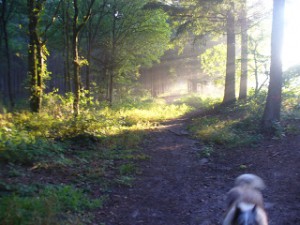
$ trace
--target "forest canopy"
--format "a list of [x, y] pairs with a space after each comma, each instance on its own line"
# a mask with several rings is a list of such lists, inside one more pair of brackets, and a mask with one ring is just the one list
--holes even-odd
[[82, 101], [87, 103], [106, 102], [111, 105], [115, 102], [121, 101], [131, 96], [144, 96], [150, 93], [154, 97], [174, 91], [177, 82], [183, 89], [190, 92], [201, 92], [204, 96], [205, 84], [221, 92], [224, 104], [247, 98], [249, 91], [253, 89], [256, 94], [267, 87], [270, 75], [271, 55], [271, 37], [272, 5], [263, 1], [246, 1], [226, 0], [222, 1], [150, 0], [90, 0], [86, 1], [56, 0], [51, 1], [39, 0], [1, 0], [1, 7], [1, 34], [0, 38], [1, 58], [1, 104], [4, 108], [13, 109], [16, 104], [26, 101], [31, 111], [38, 112], [43, 108], [43, 99], [54, 92], [61, 96], [72, 96], [74, 116], [80, 114], [80, 105]]

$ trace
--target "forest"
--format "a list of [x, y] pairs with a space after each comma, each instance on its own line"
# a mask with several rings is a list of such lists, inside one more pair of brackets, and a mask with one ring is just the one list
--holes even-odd
[[[221, 195], [225, 195], [234, 176], [242, 172], [260, 173], [267, 181], [275, 186], [279, 181], [279, 170], [286, 178], [282, 186], [267, 190], [267, 203], [271, 224], [290, 224], [271, 206], [288, 203], [282, 213], [297, 225], [300, 219], [294, 212], [297, 207], [293, 197], [299, 186], [300, 130], [299, 91], [300, 62], [291, 54], [284, 54], [284, 40], [290, 40], [285, 28], [288, 24], [286, 17], [296, 0], [275, 0], [271, 1], [247, 0], [36, 0], [0, 0], [0, 225], [89, 224], [109, 225], [124, 224], [221, 224], [222, 214]], [[291, 192], [284, 195], [285, 200], [272, 198], [272, 194], [281, 195], [277, 192], [291, 181], [295, 181], [291, 187]], [[285, 63], [285, 55], [290, 55], [294, 63]], [[215, 191], [208, 196], [207, 187]], [[268, 162], [269, 167], [265, 168], [264, 159]], [[197, 192], [192, 187], [201, 186]]]

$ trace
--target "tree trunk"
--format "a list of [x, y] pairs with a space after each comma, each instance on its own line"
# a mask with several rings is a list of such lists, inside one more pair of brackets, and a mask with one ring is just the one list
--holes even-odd
[[88, 100], [88, 104], [90, 104], [90, 99], [89, 101], [90, 93], [90, 72], [91, 58], [91, 54], [92, 48], [91, 50], [92, 38], [92, 24], [90, 19], [88, 26], [87, 35], [87, 58], [88, 64], [86, 68], [86, 87]]
[[80, 99], [80, 63], [78, 45], [79, 44], [78, 37], [80, 32], [86, 23], [89, 19], [91, 15], [91, 9], [95, 1], [96, 0], [91, 0], [89, 4], [89, 8], [86, 15], [84, 17], [83, 21], [79, 25], [78, 21], [79, 13], [78, 5], [78, 1], [74, 0], [73, 3], [74, 8], [73, 27], [72, 47], [73, 57], [73, 61], [74, 89], [74, 100], [73, 104], [74, 116], [77, 117], [80, 113], [79, 105]]
[[247, 20], [246, 2], [245, 0], [242, 4], [241, 17], [241, 64], [241, 72], [240, 85], [239, 96], [239, 100], [246, 99], [247, 97], [247, 91], [248, 71], [248, 36], [247, 29], [248, 31]]
[[271, 55], [270, 78], [267, 99], [263, 115], [262, 122], [262, 127], [264, 131], [270, 132], [274, 132], [273, 128], [275, 122], [279, 122], [280, 120], [281, 101], [282, 85], [282, 60], [281, 60], [283, 40], [284, 24], [284, 12], [285, 0], [273, 0], [273, 19], [272, 26], [271, 49]]
[[70, 47], [69, 28], [69, 18], [70, 20], [69, 13], [69, 5], [70, 7], [69, 1], [62, 1], [63, 18], [64, 22], [64, 86], [65, 92], [71, 92], [72, 90], [71, 78], [70, 69]]
[[116, 40], [116, 19], [117, 19], [115, 15], [116, 15], [116, 1], [114, 1], [114, 4], [112, 12], [113, 21], [112, 28], [112, 45], [110, 62], [111, 66], [110, 65], [110, 70], [111, 70], [109, 74], [109, 104], [112, 105], [113, 97], [113, 90], [114, 86], [113, 82], [114, 82], [115, 67], [115, 63], [116, 59], [115, 60]]
[[43, 88], [43, 81], [42, 79], [44, 70], [43, 67], [43, 59], [42, 46], [37, 29], [38, 29], [38, 24], [39, 16], [43, 6], [44, 1], [37, 2], [33, 0], [27, 0], [28, 7], [29, 21], [29, 37], [28, 60], [28, 73], [30, 77], [30, 89], [31, 93], [30, 100], [30, 107], [32, 112], [39, 112], [41, 108]]
[[228, 104], [233, 102], [236, 101], [235, 92], [235, 20], [233, 12], [233, 5], [232, 3], [232, 8], [228, 10], [227, 15], [227, 25], [226, 23], [227, 31], [227, 56], [226, 67], [225, 88], [223, 102], [223, 104]]
[[79, 62], [78, 45], [78, 30], [77, 26], [78, 20], [78, 12], [79, 14], [77, 0], [72, 1], [74, 5], [74, 9], [73, 28], [72, 47], [73, 57], [73, 72], [74, 78], [73, 76], [74, 84], [74, 97], [73, 108], [75, 117], [77, 117], [80, 113], [79, 107], [80, 95], [80, 66]]
[[8, 1], [4, 0], [2, 2], [2, 10], [1, 19], [3, 32], [5, 47], [5, 52], [7, 67], [7, 75], [6, 73], [7, 79], [6, 78], [7, 83], [7, 87], [10, 105], [12, 109], [13, 108], [15, 103], [14, 104], [14, 100], [12, 88], [11, 67], [11, 59], [9, 45], [9, 40], [7, 28], [7, 17], [8, 19], [7, 10], [7, 2]]

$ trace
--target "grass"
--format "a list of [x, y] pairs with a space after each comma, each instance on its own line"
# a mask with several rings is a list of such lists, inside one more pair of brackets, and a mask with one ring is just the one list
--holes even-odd
[[[193, 119], [189, 129], [195, 138], [202, 140], [204, 145], [201, 157], [210, 157], [219, 146], [230, 149], [257, 144], [264, 137], [260, 134], [259, 123], [263, 109], [264, 95], [246, 102], [241, 102], [221, 110], [211, 110], [219, 100], [203, 99], [195, 95], [181, 99], [171, 105], [167, 105], [161, 100], [155, 100], [145, 99], [141, 101], [126, 102], [122, 105], [116, 105], [110, 108], [104, 105], [92, 105], [88, 107], [84, 106], [80, 116], [74, 119], [71, 112], [72, 108], [67, 99], [52, 96], [45, 102], [48, 104], [40, 114], [34, 114], [26, 111], [0, 114], [0, 224], [88, 224], [92, 218], [90, 211], [102, 206], [115, 186], [132, 186], [136, 175], [141, 172], [137, 166], [139, 161], [150, 159], [139, 148], [148, 131], [157, 127], [160, 122], [181, 116], [195, 108], [208, 109], [212, 114]], [[288, 97], [284, 98], [283, 106], [283, 113], [284, 121], [297, 119], [299, 115], [298, 102], [292, 94], [288, 92]], [[299, 133], [299, 127], [292, 123], [282, 124], [277, 124], [278, 134], [291, 133], [295, 134]], [[95, 195], [98, 199], [92, 200]]]
[[92, 201], [84, 192], [71, 186], [64, 185], [62, 186], [49, 186], [39, 192], [39, 193], [28, 196], [23, 196], [14, 194], [0, 198], [0, 218], [1, 224], [39, 225], [38, 224], [44, 225], [47, 224], [68, 224], [68, 217], [67, 215], [72, 213], [77, 215], [77, 221], [81, 220], [80, 212], [85, 209], [93, 209], [99, 207], [103, 204], [105, 197], [100, 198]]
[[[189, 127], [189, 131], [193, 134], [194, 137], [202, 141], [204, 145], [202, 153], [204, 156], [208, 157], [219, 147], [230, 149], [231, 148], [240, 148], [246, 146], [256, 146], [264, 137], [261, 131], [260, 123], [264, 107], [265, 98], [266, 96], [264, 92], [259, 95], [257, 96], [250, 96], [248, 101], [241, 101], [229, 106], [222, 106], [209, 115], [198, 118], [194, 118]], [[282, 119], [281, 123], [274, 123], [274, 128], [276, 131], [273, 138], [281, 138], [285, 136], [285, 134], [299, 134], [300, 132], [299, 125], [290, 121], [298, 120], [300, 117], [298, 92], [293, 92], [288, 91], [283, 92], [282, 115]]]
[[[138, 149], [143, 140], [148, 130], [155, 128], [160, 122], [180, 116], [191, 110], [191, 107], [184, 104], [168, 105], [161, 100], [153, 100], [147, 99], [110, 107], [103, 105], [93, 105], [89, 107], [82, 107], [81, 115], [75, 119], [71, 112], [72, 108], [68, 100], [54, 95], [45, 100], [46, 104], [42, 112], [38, 114], [31, 113], [27, 111], [0, 114], [0, 167], [4, 170], [0, 170], [0, 224], [88, 224], [92, 217], [88, 212], [102, 205], [114, 186], [132, 186], [135, 176], [139, 171], [135, 163], [141, 160], [150, 159]], [[101, 196], [94, 200], [90, 197], [95, 195]], [[43, 182], [37, 186], [42, 176]]]

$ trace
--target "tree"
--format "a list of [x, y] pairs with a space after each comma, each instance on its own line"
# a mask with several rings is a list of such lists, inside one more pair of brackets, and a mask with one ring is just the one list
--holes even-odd
[[62, 1], [62, 13], [63, 31], [63, 35], [64, 45], [63, 49], [64, 63], [64, 91], [67, 92], [71, 92], [72, 88], [70, 87], [72, 86], [71, 81], [71, 75], [70, 70], [71, 72], [70, 59], [70, 17], [69, 13], [70, 5], [71, 5], [69, 0], [65, 0], [67, 1]]
[[1, 5], [2, 5], [0, 18], [1, 28], [2, 28], [1, 32], [3, 32], [4, 43], [5, 47], [4, 46], [5, 52], [5, 57], [7, 66], [6, 73], [6, 77], [8, 93], [11, 108], [13, 108], [15, 103], [14, 102], [13, 92], [12, 89], [11, 60], [11, 56], [9, 44], [9, 40], [8, 27], [7, 27], [9, 19], [11, 15], [14, 8], [15, 2], [16, 1], [10, 1], [9, 5], [6, 0], [2, 0]]
[[236, 68], [236, 54], [235, 56], [236, 48], [236, 16], [237, 12], [240, 8], [239, 2], [234, 0], [216, 1], [211, 1], [203, 0], [201, 1], [183, 1], [187, 9], [183, 12], [179, 12], [179, 17], [181, 20], [178, 30], [180, 35], [189, 34], [187, 31], [191, 30], [195, 36], [195, 41], [206, 42], [209, 40], [213, 39], [220, 43], [222, 41], [224, 33], [226, 34], [227, 55], [226, 60], [225, 85], [224, 92], [223, 104], [227, 104], [236, 101], [235, 92]]
[[43, 76], [45, 71], [43, 61], [43, 45], [39, 33], [38, 29], [39, 23], [40, 18], [39, 18], [45, 4], [46, 0], [27, 0], [28, 7], [29, 25], [29, 36], [28, 59], [28, 73], [30, 77], [30, 90], [31, 94], [30, 99], [30, 107], [33, 112], [39, 112], [42, 103], [43, 81]]
[[79, 115], [80, 113], [79, 105], [80, 97], [80, 68], [84, 63], [85, 62], [81, 60], [79, 56], [79, 47], [78, 49], [79, 42], [78, 38], [80, 32], [86, 24], [89, 19], [90, 19], [91, 15], [91, 11], [92, 7], [96, 0], [92, 0], [89, 2], [89, 6], [86, 12], [86, 14], [83, 18], [82, 22], [79, 23], [79, 11], [78, 2], [79, 1], [75, 0], [73, 2], [74, 12], [72, 28], [73, 33], [72, 40], [73, 65], [73, 69], [74, 91], [74, 97], [73, 108], [75, 117]]
[[235, 85], [236, 67], [235, 62], [236, 58], [235, 53], [236, 49], [235, 26], [234, 5], [233, 1], [229, 4], [232, 6], [228, 9], [226, 16], [226, 28], [227, 52], [226, 65], [225, 86], [223, 102], [221, 103], [226, 104], [236, 101], [235, 92]]
[[239, 96], [239, 100], [246, 99], [247, 97], [247, 92], [248, 72], [248, 31], [247, 12], [246, 7], [247, 1], [243, 0], [241, 4], [240, 20], [241, 34], [241, 74], [240, 83]]
[[41, 21], [42, 13], [45, 9], [46, 0], [27, 0], [28, 14], [29, 22], [28, 26], [29, 30], [29, 35], [28, 58], [28, 74], [30, 78], [30, 107], [32, 112], [39, 112], [41, 108], [42, 104], [42, 98], [43, 92], [45, 88], [44, 79], [48, 74], [47, 70], [47, 66], [45, 62], [49, 53], [46, 47], [46, 43], [48, 39], [47, 34], [48, 30], [51, 26], [53, 24], [55, 16], [58, 12], [59, 7], [61, 1], [58, 2], [54, 14], [51, 18], [51, 21], [44, 22], [43, 26]]
[[204, 73], [208, 75], [210, 78], [210, 80], [213, 80], [218, 83], [222, 83], [223, 86], [224, 84], [224, 76], [226, 73], [226, 50], [227, 46], [224, 44], [217, 44], [219, 45], [215, 45], [212, 47], [207, 49], [202, 53], [200, 57], [201, 63], [201, 67]]
[[98, 47], [92, 53], [92, 58], [94, 63], [93, 70], [102, 70], [102, 80], [105, 84], [106, 94], [106, 99], [112, 104], [114, 95], [126, 92], [133, 88], [132, 84], [136, 81], [139, 75], [139, 69], [142, 67], [150, 67], [153, 62], [158, 62], [160, 58], [169, 46], [171, 30], [167, 20], [169, 15], [158, 9], [150, 9], [144, 7], [148, 0], [130, 0], [120, 0], [116, 1], [112, 0], [109, 5], [105, 6], [104, 14], [107, 15], [101, 22], [101, 30], [96, 36], [94, 45]]
[[262, 119], [262, 126], [263, 130], [267, 131], [271, 131], [275, 123], [280, 121], [281, 100], [282, 86], [282, 60], [281, 60], [283, 40], [284, 24], [284, 14], [285, 0], [273, 0], [273, 20], [272, 24], [271, 47], [271, 55], [270, 78], [266, 103]]

